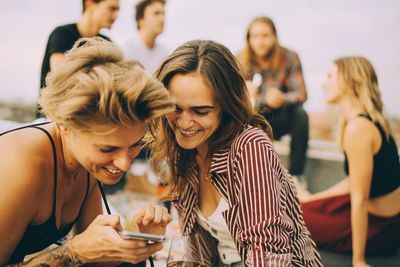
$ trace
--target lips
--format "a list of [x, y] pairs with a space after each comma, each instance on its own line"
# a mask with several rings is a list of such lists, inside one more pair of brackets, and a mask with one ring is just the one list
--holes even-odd
[[117, 170], [111, 169], [104, 167], [107, 171], [112, 173], [113, 174], [118, 174], [124, 172], [121, 170]]
[[179, 132], [184, 136], [192, 136], [199, 132], [201, 130], [184, 130], [178, 127], [176, 127]]
[[124, 171], [120, 170], [112, 169], [104, 167], [103, 168], [103, 169], [105, 173], [109, 178], [114, 179], [118, 179], [122, 178], [122, 177], [124, 173]]

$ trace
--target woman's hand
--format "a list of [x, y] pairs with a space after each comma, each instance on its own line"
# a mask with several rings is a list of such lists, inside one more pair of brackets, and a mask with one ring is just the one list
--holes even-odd
[[77, 257], [82, 263], [99, 262], [122, 262], [137, 263], [147, 259], [156, 252], [162, 249], [162, 244], [158, 243], [148, 245], [146, 241], [134, 240], [128, 240], [124, 239], [119, 235], [118, 231], [122, 231], [122, 227], [120, 223], [120, 218], [116, 215], [99, 215], [89, 226], [86, 230], [69, 241], [72, 254]]
[[157, 206], [150, 204], [144, 208], [138, 213], [134, 216], [132, 220], [132, 224], [136, 225], [139, 232], [146, 233], [157, 234], [161, 235], [165, 234], [167, 225], [172, 219], [172, 218], [168, 211], [165, 207]]

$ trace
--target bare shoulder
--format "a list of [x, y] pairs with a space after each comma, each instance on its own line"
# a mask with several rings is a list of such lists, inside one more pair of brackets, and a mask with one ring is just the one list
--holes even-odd
[[344, 130], [344, 144], [345, 148], [363, 145], [363, 146], [367, 146], [371, 145], [371, 146], [380, 140], [380, 134], [378, 129], [374, 123], [367, 119], [362, 117], [358, 117], [348, 122]]
[[[36, 129], [25, 129], [7, 134], [0, 138], [0, 147], [2, 148], [0, 151], [0, 180], [3, 185], [7, 184], [18, 190], [19, 187], [25, 188], [26, 193], [38, 191], [38, 193], [43, 188], [43, 184], [47, 179], [49, 170], [53, 171], [53, 166], [52, 147], [47, 136], [42, 132]], [[26, 191], [27, 186], [32, 190], [27, 190]]]
[[2, 237], [2, 241], [0, 245], [0, 261], [4, 262], [21, 239], [28, 225], [34, 222], [40, 212], [43, 208], [44, 199], [47, 195], [46, 192], [52, 182], [49, 178], [49, 172], [53, 171], [52, 157], [48, 158], [52, 148], [41, 132], [36, 129], [26, 129], [14, 132], [5, 135], [0, 138], [0, 201], [0, 234]]

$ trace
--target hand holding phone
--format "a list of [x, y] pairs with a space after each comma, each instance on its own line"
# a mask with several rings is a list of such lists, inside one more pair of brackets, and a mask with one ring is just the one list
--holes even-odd
[[165, 242], [166, 240], [166, 236], [162, 235], [158, 235], [145, 233], [132, 232], [128, 231], [123, 230], [125, 231], [120, 232], [121, 237], [125, 239], [129, 239], [144, 240], [155, 242]]

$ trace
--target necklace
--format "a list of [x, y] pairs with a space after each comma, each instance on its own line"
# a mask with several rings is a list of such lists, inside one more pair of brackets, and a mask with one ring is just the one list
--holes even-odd
[[210, 178], [211, 174], [209, 174], [205, 176], [204, 179], [207, 183], [208, 182]]

